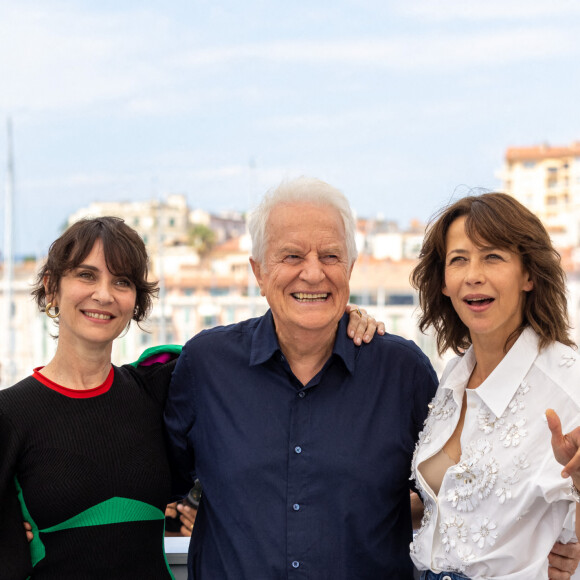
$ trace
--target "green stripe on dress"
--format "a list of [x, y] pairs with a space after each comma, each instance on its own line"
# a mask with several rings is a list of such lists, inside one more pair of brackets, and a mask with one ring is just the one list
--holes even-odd
[[164, 519], [164, 513], [158, 508], [146, 503], [131, 499], [118, 497], [113, 497], [84, 511], [61, 523], [51, 527], [40, 530], [41, 532], [46, 533], [81, 527], [131, 522], [136, 521], [159, 520]]
[[43, 543], [39, 535], [39, 529], [36, 523], [31, 516], [23, 497], [22, 489], [15, 475], [14, 480], [17, 491], [23, 517], [24, 521], [28, 522], [31, 526], [33, 535], [34, 536], [29, 545], [31, 557], [31, 562], [33, 567], [40, 561], [45, 558], [46, 551]]

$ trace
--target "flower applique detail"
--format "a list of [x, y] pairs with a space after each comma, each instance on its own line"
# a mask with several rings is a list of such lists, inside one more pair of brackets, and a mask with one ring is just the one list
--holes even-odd
[[419, 433], [418, 438], [413, 454], [411, 465], [412, 466], [410, 480], [416, 479], [415, 474], [417, 470], [417, 458], [418, 452], [420, 447], [427, 444], [431, 441], [431, 427], [427, 423], [426, 419], [424, 429]]
[[504, 425], [507, 415], [507, 411], [503, 413], [501, 417], [496, 418], [491, 411], [482, 408], [478, 414], [478, 428], [486, 434], [490, 434], [496, 429], [500, 428]]
[[521, 454], [513, 459], [514, 466], [509, 475], [502, 477], [504, 484], [496, 489], [495, 493], [501, 505], [512, 498], [511, 488], [515, 484], [520, 480], [519, 472], [528, 468], [529, 464], [527, 460], [527, 456], [525, 454]]
[[577, 356], [574, 354], [563, 354], [560, 361], [559, 366], [565, 366], [569, 368], [569, 367], [573, 366], [577, 359]]
[[447, 519], [440, 526], [441, 541], [447, 554], [451, 549], [455, 550], [458, 546], [460, 542], [464, 544], [467, 540], [468, 532], [464, 524], [463, 519], [459, 516], [454, 516]]
[[500, 435], [500, 441], [502, 441], [504, 447], [517, 447], [520, 443], [523, 437], [527, 436], [527, 430], [523, 428], [526, 422], [525, 418], [524, 418], [512, 423], [508, 423], [502, 431]]
[[523, 397], [529, 392], [530, 388], [528, 384], [524, 380], [517, 390], [514, 396], [508, 405], [508, 410], [513, 414], [519, 411], [523, 411], [525, 409], [525, 405], [523, 401]]
[[497, 539], [498, 533], [494, 531], [497, 527], [496, 523], [486, 517], [478, 517], [476, 522], [470, 526], [471, 536], [472, 541], [482, 550], [486, 545], [493, 546]]
[[478, 441], [470, 444], [464, 449], [463, 458], [450, 472], [455, 484], [454, 488], [447, 491], [446, 498], [454, 508], [461, 512], [471, 512], [479, 504], [479, 500], [487, 498], [491, 494], [497, 480], [498, 465], [494, 459], [490, 458], [483, 466], [479, 465], [481, 459], [492, 450], [491, 444], [486, 439], [479, 439]]
[[437, 420], [446, 420], [453, 415], [457, 408], [453, 400], [451, 390], [446, 390], [444, 394], [442, 393], [436, 396], [432, 403], [429, 403], [429, 415]]
[[480, 499], [484, 499], [490, 496], [496, 484], [498, 478], [499, 466], [498, 462], [493, 458], [491, 458], [484, 464], [478, 488], [478, 496]]
[[427, 527], [431, 519], [433, 512], [432, 508], [426, 500], [420, 527], [414, 535], [414, 539], [410, 544], [410, 550], [413, 554], [417, 553], [418, 541], [419, 537]]
[[471, 546], [459, 546], [457, 550], [457, 556], [461, 559], [464, 564], [465, 565], [457, 569], [459, 573], [464, 573], [466, 569], [466, 565], [474, 561], [475, 559], [475, 554], [473, 554]]

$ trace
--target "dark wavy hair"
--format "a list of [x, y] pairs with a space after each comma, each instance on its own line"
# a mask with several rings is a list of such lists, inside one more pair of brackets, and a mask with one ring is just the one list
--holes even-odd
[[419, 294], [419, 303], [422, 310], [419, 320], [419, 328], [424, 333], [431, 325], [436, 333], [438, 351], [441, 356], [449, 347], [457, 354], [461, 354], [472, 344], [469, 331], [455, 311], [449, 298], [443, 295], [446, 249], [446, 235], [451, 224], [457, 219], [464, 216], [466, 234], [473, 243], [479, 246], [489, 245], [514, 252], [520, 256], [523, 266], [533, 283], [533, 289], [526, 293], [522, 325], [508, 339], [506, 345], [526, 327], [530, 325], [540, 337], [540, 349], [556, 341], [571, 346], [575, 346], [569, 335], [570, 327], [568, 317], [566, 291], [566, 276], [561, 266], [559, 253], [553, 248], [549, 235], [538, 217], [511, 196], [503, 193], [485, 193], [480, 195], [467, 196], [444, 208], [434, 217], [428, 225], [417, 265], [411, 275], [411, 283]]
[[[111, 216], [102, 217], [82, 219], [73, 224], [56, 240], [51, 244], [46, 261], [37, 275], [32, 294], [40, 310], [44, 312], [47, 302], [47, 295], [57, 294], [62, 276], [82, 263], [92, 250], [97, 240], [101, 241], [107, 267], [113, 275], [127, 277], [136, 287], [136, 303], [132, 320], [139, 322], [146, 318], [152, 307], [153, 299], [158, 293], [157, 281], [148, 281], [148, 270], [149, 262], [145, 244], [137, 232], [124, 223], [123, 219]], [[46, 290], [44, 284], [45, 280], [47, 284]]]

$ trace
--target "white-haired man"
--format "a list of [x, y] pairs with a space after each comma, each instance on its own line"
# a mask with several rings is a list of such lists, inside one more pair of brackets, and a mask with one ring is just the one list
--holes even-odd
[[202, 332], [186, 344], [175, 369], [166, 408], [166, 423], [174, 462], [180, 469], [181, 490], [187, 492], [195, 476], [201, 481], [204, 492], [194, 529], [189, 558], [189, 578], [199, 580], [269, 580], [286, 579], [339, 580], [395, 578], [401, 580], [413, 578], [408, 548], [411, 537], [409, 476], [412, 453], [438, 381], [428, 360], [413, 343], [392, 335], [376, 336], [371, 343], [358, 346], [346, 337], [344, 312], [349, 296], [349, 280], [356, 257], [354, 221], [347, 200], [339, 191], [319, 180], [303, 178], [285, 183], [266, 197], [248, 222], [253, 244], [251, 264], [261, 291], [271, 308], [264, 316], [234, 325]]

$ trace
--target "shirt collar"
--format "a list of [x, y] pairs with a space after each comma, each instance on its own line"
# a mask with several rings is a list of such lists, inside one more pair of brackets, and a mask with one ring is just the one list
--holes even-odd
[[[539, 337], [531, 327], [526, 327], [506, 355], [485, 381], [475, 390], [477, 394], [497, 418], [502, 415], [533, 364], [538, 354]], [[446, 382], [445, 387], [453, 391], [456, 402], [460, 400], [476, 362], [472, 347], [470, 347], [459, 364], [453, 369]]]
[[[276, 334], [272, 313], [269, 309], [259, 321], [253, 336], [252, 341], [250, 357], [250, 366], [262, 364], [268, 360], [278, 352], [281, 352]], [[337, 335], [335, 341], [332, 354], [340, 357], [349, 373], [353, 374], [355, 365], [355, 361], [358, 348], [351, 339], [347, 336], [348, 314], [344, 314], [339, 322]]]

